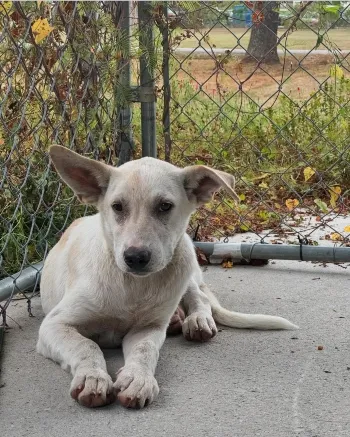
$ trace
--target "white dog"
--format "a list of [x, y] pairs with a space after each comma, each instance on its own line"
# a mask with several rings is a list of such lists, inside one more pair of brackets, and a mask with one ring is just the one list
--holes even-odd
[[[50, 155], [59, 175], [71, 187], [82, 202], [95, 205], [100, 210], [98, 214], [77, 220], [70, 226], [47, 257], [42, 274], [41, 285], [42, 304], [46, 316], [40, 328], [37, 349], [39, 353], [57, 362], [72, 373], [71, 396], [84, 406], [95, 407], [113, 402], [117, 394], [120, 403], [127, 407], [142, 407], [156, 399], [159, 389], [154, 374], [160, 349], [165, 339], [168, 325], [180, 302], [186, 314], [181, 330], [187, 340], [207, 341], [217, 333], [215, 322], [232, 327], [267, 329], [292, 329], [297, 327], [281, 317], [235, 313], [224, 309], [204, 283], [192, 243], [186, 232], [190, 216], [198, 206], [210, 200], [214, 192], [223, 188], [236, 199], [233, 176], [204, 166], [192, 166], [182, 169], [165, 162], [151, 158], [145, 158], [127, 163], [118, 168], [85, 158], [61, 146], [51, 146]], [[116, 347], [122, 344], [125, 364], [118, 372], [114, 384], [106, 369], [106, 364], [100, 347]], [[180, 326], [182, 309], [176, 312], [171, 326]]]

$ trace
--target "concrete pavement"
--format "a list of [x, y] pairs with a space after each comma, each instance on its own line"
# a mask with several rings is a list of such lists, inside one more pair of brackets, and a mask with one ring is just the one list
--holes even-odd
[[[207, 282], [212, 285], [225, 306], [238, 311], [267, 313], [283, 316], [300, 326], [300, 331], [264, 332], [223, 328], [209, 344], [190, 344], [181, 337], [168, 338], [162, 350], [157, 372], [160, 394], [156, 402], [144, 410], [134, 411], [123, 409], [117, 404], [104, 408], [91, 410], [79, 406], [68, 395], [70, 376], [57, 365], [36, 354], [35, 345], [38, 329], [42, 316], [39, 297], [33, 300], [33, 319], [27, 316], [25, 300], [13, 302], [9, 312], [11, 329], [6, 333], [0, 385], [0, 434], [5, 437], [31, 437], [130, 436], [137, 437], [184, 436], [287, 437], [291, 436], [322, 437], [348, 437], [350, 433], [350, 289], [350, 268], [330, 265], [326, 267], [308, 263], [279, 261], [264, 267], [239, 266], [226, 270], [220, 267], [209, 267], [205, 274]], [[122, 363], [120, 351], [109, 351], [106, 355], [109, 369], [112, 376]]]

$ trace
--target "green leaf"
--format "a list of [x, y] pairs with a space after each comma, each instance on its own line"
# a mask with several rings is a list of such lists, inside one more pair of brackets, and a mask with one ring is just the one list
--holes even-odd
[[323, 8], [325, 12], [333, 14], [337, 14], [338, 13], [340, 9], [340, 5], [324, 5]]
[[228, 151], [224, 150], [221, 152], [223, 158], [227, 158], [228, 156]]
[[197, 10], [201, 7], [201, 5], [199, 1], [179, 1], [177, 2], [180, 7], [189, 12], [193, 12]]
[[323, 43], [323, 39], [324, 35], [318, 34], [318, 35], [315, 48], [316, 49]]
[[328, 208], [325, 202], [324, 202], [320, 199], [315, 199], [314, 202], [319, 208], [323, 213], [327, 213], [328, 212]]

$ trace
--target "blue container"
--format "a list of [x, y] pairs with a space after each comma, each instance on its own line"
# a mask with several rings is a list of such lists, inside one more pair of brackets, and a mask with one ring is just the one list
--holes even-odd
[[252, 11], [247, 6], [243, 4], [239, 5], [235, 5], [232, 10], [231, 20], [230, 20], [233, 27], [251, 27], [252, 23]]

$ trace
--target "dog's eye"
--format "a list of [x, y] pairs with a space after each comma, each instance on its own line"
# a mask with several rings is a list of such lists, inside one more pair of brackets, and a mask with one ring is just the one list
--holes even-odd
[[116, 212], [121, 212], [123, 209], [123, 207], [121, 203], [114, 203], [112, 206], [113, 210]]
[[166, 212], [170, 211], [173, 206], [171, 203], [167, 202], [162, 202], [159, 206], [159, 210], [162, 212]]

